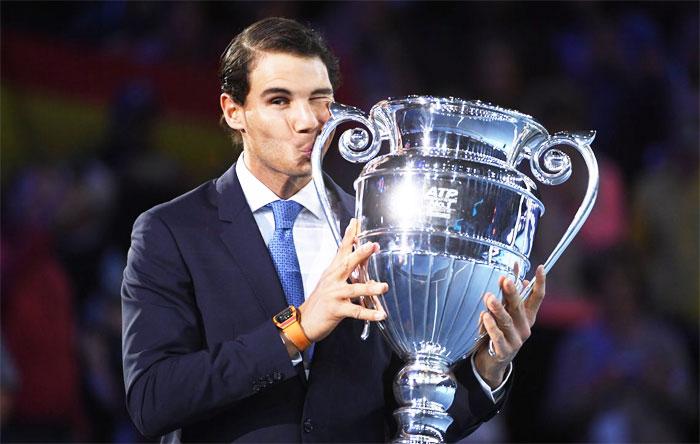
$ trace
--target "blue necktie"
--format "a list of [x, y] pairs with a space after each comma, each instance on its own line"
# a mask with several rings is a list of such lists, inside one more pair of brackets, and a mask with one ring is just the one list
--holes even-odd
[[297, 307], [304, 302], [304, 295], [303, 284], [298, 260], [295, 248], [292, 229], [296, 218], [303, 207], [298, 202], [278, 200], [267, 205], [272, 209], [275, 222], [275, 229], [272, 237], [268, 245], [269, 250], [288, 303]]

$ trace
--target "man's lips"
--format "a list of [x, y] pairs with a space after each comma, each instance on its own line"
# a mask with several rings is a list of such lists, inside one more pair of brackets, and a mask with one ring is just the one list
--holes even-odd
[[306, 157], [310, 157], [313, 149], [313, 143], [310, 143], [310, 144], [303, 146], [300, 150]]

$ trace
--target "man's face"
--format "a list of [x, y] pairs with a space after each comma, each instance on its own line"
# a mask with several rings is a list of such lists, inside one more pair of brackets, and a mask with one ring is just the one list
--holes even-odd
[[244, 144], [246, 165], [254, 175], [274, 191], [282, 184], [308, 182], [311, 172], [310, 156], [314, 141], [329, 116], [328, 105], [333, 99], [333, 93], [326, 67], [318, 56], [310, 58], [281, 53], [259, 52], [249, 75], [250, 89], [244, 105], [238, 106], [236, 122], [239, 126]]

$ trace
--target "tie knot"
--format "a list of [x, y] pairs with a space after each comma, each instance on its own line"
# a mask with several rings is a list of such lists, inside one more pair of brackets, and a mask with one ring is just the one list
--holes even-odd
[[294, 201], [288, 200], [278, 200], [270, 203], [268, 206], [272, 208], [275, 222], [275, 229], [291, 229], [297, 216], [302, 209], [302, 205]]

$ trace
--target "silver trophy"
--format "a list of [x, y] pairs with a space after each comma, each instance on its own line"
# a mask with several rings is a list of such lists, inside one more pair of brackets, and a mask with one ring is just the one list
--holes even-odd
[[[502, 298], [498, 283], [502, 275], [515, 281], [524, 299], [530, 295], [534, 281], [524, 290], [522, 283], [530, 268], [529, 258], [537, 224], [546, 209], [538, 197], [536, 183], [516, 168], [527, 159], [534, 178], [545, 185], [559, 185], [571, 176], [571, 160], [555, 146], [570, 145], [581, 154], [588, 169], [588, 183], [584, 199], [569, 227], [543, 266], [548, 272], [581, 227], [593, 207], [598, 187], [598, 166], [590, 147], [596, 132], [549, 134], [544, 127], [528, 115], [482, 102], [424, 96], [411, 96], [401, 99], [388, 99], [375, 104], [367, 118], [360, 110], [334, 103], [329, 106], [331, 115], [316, 140], [312, 153], [312, 175], [325, 215], [338, 243], [342, 240], [325, 191], [321, 166], [322, 152], [338, 125], [349, 121], [363, 125], [346, 131], [339, 137], [339, 149], [344, 158], [353, 162], [368, 162], [356, 182], [356, 218], [360, 221], [359, 242], [378, 242], [381, 248], [361, 271], [361, 278], [387, 282], [390, 290], [382, 297], [363, 298], [367, 306], [380, 305], [388, 317], [377, 325], [392, 348], [407, 362], [394, 381], [394, 395], [401, 406], [394, 414], [399, 427], [396, 442], [415, 443], [442, 442], [452, 419], [447, 412], [453, 401], [457, 385], [449, 367], [476, 350], [486, 336], [480, 322], [480, 312], [486, 309], [482, 296], [488, 291]], [[389, 153], [375, 158], [382, 147]]]

